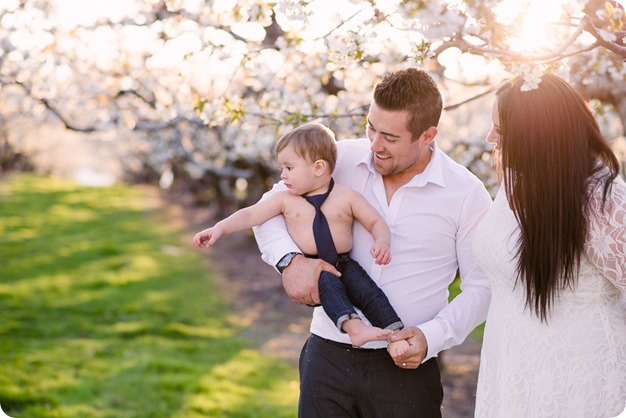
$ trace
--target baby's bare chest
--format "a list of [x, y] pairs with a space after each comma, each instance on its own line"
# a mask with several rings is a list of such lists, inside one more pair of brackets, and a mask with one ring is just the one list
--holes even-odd
[[[315, 207], [305, 199], [295, 195], [294, 198], [287, 201], [283, 215], [288, 223], [296, 225], [311, 225], [314, 220], [316, 212]], [[322, 211], [332, 229], [333, 226], [340, 227], [352, 225], [353, 219], [350, 204], [341, 199], [332, 199], [329, 197], [322, 206]]]

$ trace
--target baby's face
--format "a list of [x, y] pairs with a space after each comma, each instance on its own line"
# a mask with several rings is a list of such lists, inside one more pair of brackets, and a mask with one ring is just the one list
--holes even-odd
[[315, 172], [314, 162], [309, 161], [296, 153], [293, 146], [289, 145], [277, 154], [278, 163], [281, 170], [281, 179], [291, 193], [299, 195], [305, 194], [314, 188]]

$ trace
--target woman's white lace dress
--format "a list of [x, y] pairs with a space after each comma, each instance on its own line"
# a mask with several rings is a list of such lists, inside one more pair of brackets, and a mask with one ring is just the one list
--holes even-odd
[[[552, 308], [548, 323], [543, 323], [526, 308], [523, 285], [514, 286], [517, 262], [513, 259], [519, 234], [517, 223], [502, 188], [475, 234], [474, 251], [480, 263], [490, 278], [492, 289], [492, 298], [486, 325], [480, 364], [476, 404], [476, 417], [512, 418], [573, 417], [587, 418], [615, 417], [624, 410], [626, 403], [626, 184], [619, 178], [614, 182], [613, 191], [606, 212], [593, 218], [590, 227], [590, 234], [581, 263], [578, 284], [573, 290], [563, 290]], [[592, 200], [595, 213], [599, 213], [599, 195]]]

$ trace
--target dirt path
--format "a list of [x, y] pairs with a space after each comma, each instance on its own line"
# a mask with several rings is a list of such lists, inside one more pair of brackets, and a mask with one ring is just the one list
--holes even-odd
[[[307, 337], [311, 314], [311, 308], [295, 304], [284, 293], [279, 274], [261, 260], [258, 248], [250, 232], [242, 232], [220, 240], [214, 247], [206, 251], [211, 267], [215, 271], [223, 296], [234, 308], [249, 327], [244, 335], [255, 344], [266, 354], [280, 357], [295, 365], [301, 348]], [[444, 418], [463, 418], [472, 417], [475, 401], [475, 392], [479, 360], [480, 344], [474, 341], [467, 342], [446, 352], [442, 356], [443, 369], [442, 378], [444, 386]], [[183, 211], [183, 217], [190, 231], [196, 231], [206, 227], [212, 215], [208, 209], [187, 207]]]

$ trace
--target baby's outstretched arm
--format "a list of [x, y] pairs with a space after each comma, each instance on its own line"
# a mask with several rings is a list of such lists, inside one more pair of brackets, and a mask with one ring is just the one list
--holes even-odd
[[256, 226], [274, 216], [281, 214], [283, 209], [283, 198], [290, 192], [280, 192], [260, 201], [253, 205], [239, 210], [219, 222], [212, 227], [203, 230], [195, 234], [193, 240], [195, 246], [200, 247], [210, 247], [223, 235], [231, 234], [235, 232], [240, 231]]

